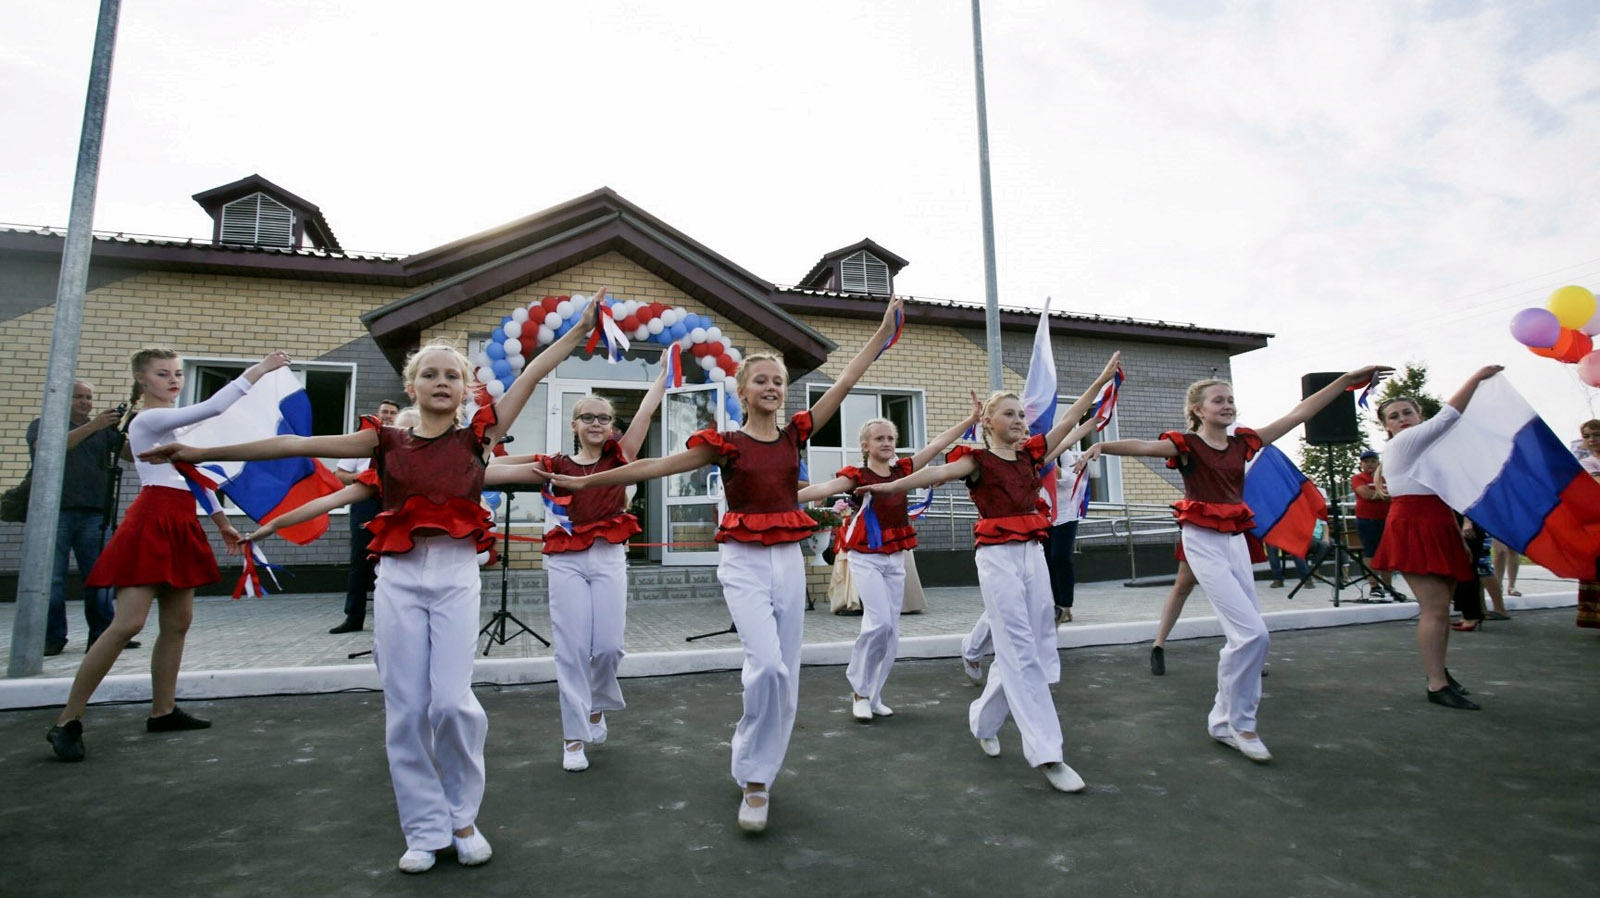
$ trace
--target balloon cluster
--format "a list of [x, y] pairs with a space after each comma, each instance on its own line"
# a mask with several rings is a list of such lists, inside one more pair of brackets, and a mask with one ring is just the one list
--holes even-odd
[[[478, 378], [495, 398], [504, 394], [538, 348], [549, 344], [569, 332], [581, 319], [592, 297], [576, 294], [569, 296], [547, 296], [515, 309], [501, 320], [476, 360]], [[657, 302], [643, 302], [607, 296], [602, 302], [622, 331], [630, 340], [657, 344], [664, 347], [674, 343], [691, 354], [709, 383], [734, 378], [743, 355], [724, 338], [720, 328], [707, 316]], [[741, 414], [733, 389], [726, 390], [729, 416], [737, 422]]]
[[1591, 386], [1600, 387], [1600, 351], [1595, 351], [1592, 337], [1600, 333], [1600, 306], [1591, 290], [1578, 286], [1565, 286], [1553, 291], [1544, 309], [1534, 308], [1524, 309], [1513, 317], [1510, 327], [1511, 335], [1535, 354], [1569, 364], [1576, 364], [1580, 380]]

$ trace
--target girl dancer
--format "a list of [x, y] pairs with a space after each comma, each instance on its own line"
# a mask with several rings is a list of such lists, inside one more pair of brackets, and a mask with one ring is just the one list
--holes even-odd
[[473, 373], [469, 362], [452, 344], [436, 341], [411, 354], [404, 367], [405, 390], [419, 408], [422, 423], [411, 430], [383, 426], [366, 417], [357, 433], [324, 437], [281, 436], [239, 445], [209, 448], [168, 445], [143, 453], [148, 461], [256, 460], [294, 456], [374, 458], [358, 484], [312, 502], [264, 526], [253, 539], [295, 520], [304, 520], [377, 491], [383, 508], [370, 524], [372, 551], [379, 555], [374, 603], [374, 651], [385, 700], [387, 757], [407, 848], [397, 864], [404, 873], [421, 873], [433, 867], [436, 851], [454, 845], [459, 863], [476, 866], [489, 860], [493, 851], [475, 821], [484, 790], [483, 752], [488, 718], [471, 690], [472, 662], [479, 621], [478, 551], [492, 550], [491, 518], [479, 501], [484, 485], [514, 476], [511, 468], [487, 469], [490, 450], [509, 429], [539, 381], [572, 351], [592, 326], [598, 295], [584, 314], [584, 322], [537, 355], [495, 403], [481, 387], [475, 393], [481, 405], [465, 427], [460, 420]]
[[[616, 673], [623, 655], [627, 584], [626, 563], [627, 539], [641, 530], [636, 518], [627, 512], [628, 499], [624, 487], [614, 486], [571, 493], [557, 489], [556, 496], [573, 496], [567, 507], [571, 530], [552, 528], [545, 533], [543, 545], [564, 743], [561, 766], [572, 773], [588, 769], [584, 743], [604, 743], [608, 732], [604, 712], [625, 708]], [[614, 409], [609, 401], [596, 395], [585, 396], [574, 405], [571, 424], [579, 450], [574, 454], [510, 456], [495, 460], [494, 465], [534, 463], [543, 471], [571, 475], [582, 475], [617, 468], [636, 458], [648, 434], [653, 416], [666, 389], [666, 364], [645, 397], [621, 441], [613, 438]]]
[[1100, 376], [1046, 434], [1029, 436], [1021, 399], [1013, 392], [995, 392], [984, 404], [982, 420], [987, 450], [962, 445], [950, 451], [947, 463], [892, 481], [861, 486], [875, 495], [904, 491], [963, 478], [981, 517], [974, 527], [977, 566], [985, 609], [979, 628], [999, 627], [999, 638], [993, 639], [995, 656], [983, 693], [969, 708], [969, 725], [983, 752], [994, 758], [1001, 752], [998, 733], [1008, 714], [1013, 715], [1022, 737], [1024, 755], [1030, 766], [1041, 767], [1053, 788], [1072, 793], [1086, 788], [1082, 778], [1063, 762], [1061, 727], [1048, 685], [1059, 680], [1060, 670], [1050, 581], [1042, 546], [1051, 522], [1040, 510], [1040, 467], [1079, 423], [1099, 389], [1113, 378], [1120, 354], [1115, 352]]
[[1406, 473], [1418, 455], [1444, 433], [1466, 408], [1479, 383], [1502, 370], [1501, 366], [1488, 366], [1477, 371], [1433, 418], [1423, 421], [1416, 401], [1406, 397], [1393, 398], [1379, 406], [1378, 417], [1389, 436], [1379, 476], [1393, 500], [1381, 543], [1372, 566], [1378, 569], [1400, 571], [1419, 606], [1417, 642], [1427, 676], [1427, 700], [1455, 709], [1479, 710], [1446, 669], [1450, 605], [1456, 582], [1476, 579], [1470, 558], [1451, 509], [1434, 493]]
[[1246, 538], [1255, 521], [1243, 498], [1245, 464], [1264, 444], [1272, 442], [1317, 413], [1347, 389], [1367, 382], [1391, 369], [1375, 365], [1347, 373], [1292, 408], [1286, 415], [1257, 430], [1241, 427], [1228, 434], [1235, 417], [1233, 390], [1225, 380], [1203, 380], [1189, 386], [1186, 398], [1189, 433], [1164, 432], [1158, 440], [1121, 440], [1091, 445], [1079, 463], [1079, 467], [1102, 454], [1164, 458], [1183, 475], [1186, 497], [1173, 505], [1180, 523], [1183, 556], [1214, 607], [1227, 638], [1218, 663], [1218, 690], [1207, 724], [1212, 737], [1262, 764], [1272, 757], [1257, 733], [1256, 716], [1261, 694], [1260, 681], [1269, 643], [1268, 631], [1260, 613]]
[[[160, 732], [207, 728], [211, 722], [189, 715], [175, 705], [175, 690], [187, 631], [192, 620], [194, 588], [221, 580], [214, 556], [195, 515], [195, 501], [185, 481], [174, 470], [138, 461], [135, 465], [141, 484], [140, 492], [85, 581], [86, 588], [116, 588], [114, 620], [88, 650], [75, 677], [66, 705], [46, 736], [59, 759], [79, 762], [85, 757], [81, 719], [87, 703], [130, 639], [141, 631], [153, 601], [159, 601], [159, 632], [151, 658], [152, 704], [147, 731]], [[261, 376], [290, 362], [284, 352], [273, 352], [202, 403], [182, 408], [174, 407], [183, 384], [183, 363], [176, 352], [163, 348], [146, 348], [133, 353], [130, 362], [134, 381], [129, 406], [143, 406], [126, 426], [129, 448], [134, 454], [175, 438], [175, 430], [219, 414], [243, 396]], [[230, 554], [238, 554], [239, 535], [220, 509], [211, 516]]]
[[737, 819], [742, 830], [758, 832], [766, 827], [769, 809], [769, 788], [782, 766], [796, 714], [805, 593], [804, 567], [798, 545], [815, 527], [796, 501], [801, 447], [815, 428], [826, 423], [874, 359], [890, 341], [903, 303], [892, 297], [878, 329], [809, 411], [793, 414], [785, 427], [776, 424], [789, 380], [779, 356], [759, 351], [746, 356], [736, 375], [737, 394], [746, 414], [742, 429], [734, 431], [701, 430], [689, 437], [685, 451], [581, 477], [553, 474], [550, 480], [564, 489], [626, 484], [694, 470], [714, 462], [721, 467], [728, 505], [716, 536], [719, 547], [718, 577], [743, 646], [743, 714], [732, 739], [732, 774], [743, 790]]
[[[857, 721], [870, 722], [874, 716], [890, 717], [894, 712], [882, 702], [882, 690], [896, 656], [899, 637], [899, 621], [906, 577], [904, 552], [916, 547], [916, 533], [909, 520], [905, 493], [887, 493], [874, 497], [870, 510], [881, 533], [875, 548], [867, 526], [859, 518], [843, 539], [852, 581], [862, 600], [863, 620], [846, 673], [853, 690], [851, 712]], [[948, 429], [911, 458], [896, 458], [898, 431], [892, 422], [880, 418], [865, 422], [858, 433], [864, 461], [860, 467], [848, 466], [839, 470], [835, 479], [801, 489], [798, 499], [802, 504], [852, 490], [861, 485], [892, 481], [920, 470], [981, 419], [983, 405], [972, 392], [973, 412], [968, 418]]]

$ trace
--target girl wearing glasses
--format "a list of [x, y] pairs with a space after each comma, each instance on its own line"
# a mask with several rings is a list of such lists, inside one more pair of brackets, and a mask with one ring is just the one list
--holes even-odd
[[[584, 743], [605, 743], [608, 730], [604, 713], [625, 708], [616, 670], [622, 658], [626, 615], [626, 542], [641, 529], [635, 517], [627, 512], [628, 498], [624, 486], [611, 486], [575, 492], [557, 488], [552, 491], [558, 500], [571, 496], [566, 506], [570, 529], [555, 526], [545, 533], [543, 547], [563, 738], [562, 767], [571, 773], [588, 769]], [[637, 458], [665, 390], [666, 365], [641, 402], [625, 435], [614, 437], [615, 410], [607, 399], [591, 394], [575, 403], [571, 422], [576, 452], [499, 458], [495, 464], [531, 462], [548, 473], [579, 476], [618, 468]]]

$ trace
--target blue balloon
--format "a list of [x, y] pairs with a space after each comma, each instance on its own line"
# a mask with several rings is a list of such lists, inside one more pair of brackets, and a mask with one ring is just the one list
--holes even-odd
[[506, 354], [503, 343], [499, 342], [491, 342], [486, 346], [484, 351], [491, 359], [496, 360], [504, 359]]
[[557, 337], [564, 335], [572, 329], [576, 316], [565, 319], [555, 330], [554, 332]]
[[482, 494], [487, 504], [492, 508], [497, 509], [501, 502], [501, 493], [497, 491], [487, 491]]
[[512, 372], [510, 364], [503, 358], [493, 360], [491, 368], [497, 378], [502, 378], [508, 377]]
[[502, 343], [506, 340], [506, 335], [502, 327], [496, 327], [491, 331], [490, 339], [492, 343]]
[[511, 374], [500, 375], [499, 379], [501, 383], [506, 389], [510, 389], [515, 380], [515, 379]]
[[513, 316], [507, 315], [502, 317], [501, 325], [502, 327], [506, 324], [514, 320]]
[[671, 327], [671, 331], [672, 339], [677, 340], [681, 339], [688, 334], [689, 329], [683, 322], [679, 322]]

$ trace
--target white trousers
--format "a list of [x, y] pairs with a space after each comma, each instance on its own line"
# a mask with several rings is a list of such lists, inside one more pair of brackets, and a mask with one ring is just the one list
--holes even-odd
[[1254, 732], [1257, 727], [1257, 713], [1261, 697], [1261, 672], [1268, 654], [1270, 635], [1259, 609], [1247, 542], [1243, 534], [1230, 534], [1186, 524], [1181, 529], [1185, 557], [1199, 585], [1211, 601], [1227, 640], [1219, 656], [1217, 672], [1218, 690], [1207, 722], [1211, 735], [1226, 735], [1228, 726], [1242, 732]]
[[625, 706], [617, 676], [618, 666], [623, 657], [626, 614], [626, 545], [597, 541], [588, 550], [545, 554], [543, 563], [548, 577], [549, 603], [563, 736], [568, 741], [591, 741], [590, 717], [593, 712], [622, 710]]
[[437, 850], [451, 845], [452, 831], [474, 824], [485, 788], [484, 749], [488, 719], [471, 688], [479, 615], [480, 584], [473, 543], [440, 535], [418, 538], [410, 553], [385, 556], [378, 562], [374, 609], [374, 650], [384, 694], [387, 756], [406, 845], [411, 849]]
[[725, 600], [743, 645], [743, 713], [732, 739], [732, 775], [741, 787], [753, 782], [771, 785], [783, 765], [797, 710], [806, 585], [802, 556], [798, 543], [767, 546], [732, 541], [720, 544], [717, 572]]
[[1022, 739], [1024, 757], [1032, 767], [1063, 760], [1061, 727], [1049, 688], [1050, 681], [1059, 680], [1059, 659], [1048, 568], [1041, 544], [1032, 541], [978, 546], [976, 556], [981, 591], [995, 656], [981, 696], [969, 708], [969, 726], [975, 738], [995, 738], [1009, 713], [1014, 718]]
[[906, 576], [904, 552], [870, 553], [849, 551], [847, 560], [852, 582], [862, 601], [863, 616], [860, 632], [855, 642], [846, 673], [854, 693], [876, 704], [881, 701], [882, 690], [897, 654]]

